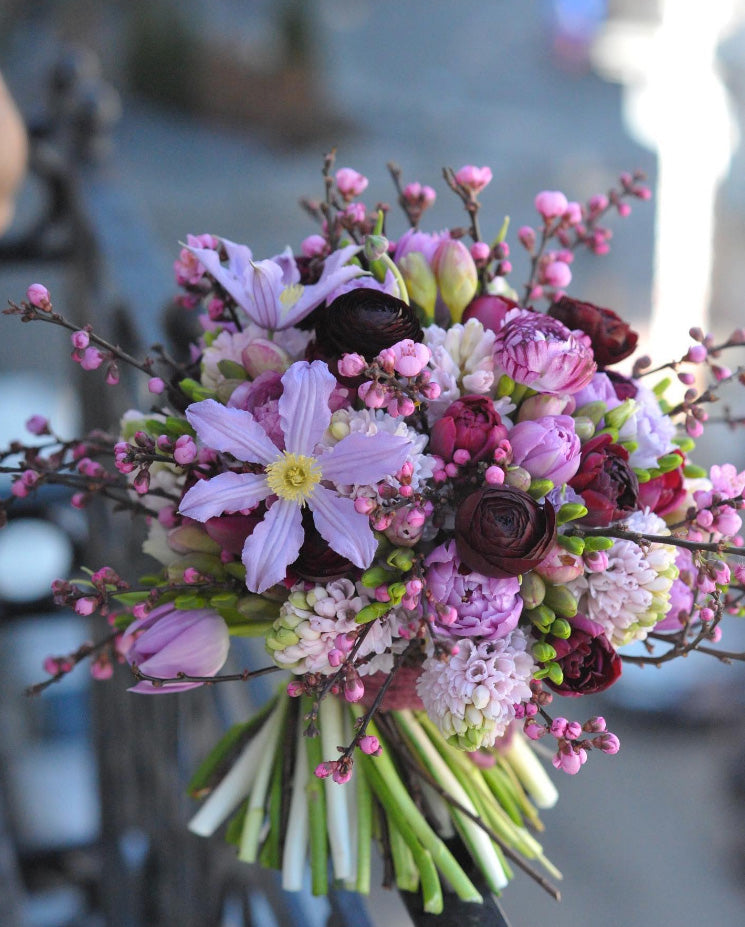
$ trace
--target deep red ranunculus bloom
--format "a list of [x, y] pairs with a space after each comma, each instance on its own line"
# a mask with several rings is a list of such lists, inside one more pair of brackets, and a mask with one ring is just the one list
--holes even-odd
[[481, 322], [485, 330], [498, 331], [502, 324], [506, 314], [510, 309], [519, 308], [519, 304], [515, 301], [504, 296], [484, 294], [474, 298], [465, 309], [461, 320], [464, 324], [473, 317]]
[[534, 568], [543, 560], [551, 549], [556, 535], [555, 511], [550, 504], [540, 505], [527, 492], [508, 486], [489, 486], [472, 493], [463, 501], [456, 512], [455, 529], [456, 548], [460, 558], [467, 567], [489, 577], [517, 576]]
[[568, 484], [580, 494], [589, 512], [579, 523], [592, 527], [603, 527], [629, 516], [637, 509], [639, 482], [628, 462], [628, 452], [621, 445], [613, 444], [610, 434], [599, 434], [582, 446], [579, 470]]
[[591, 341], [595, 361], [600, 366], [606, 366], [619, 362], [632, 354], [638, 342], [638, 334], [612, 310], [564, 296], [549, 308], [548, 314], [560, 321], [571, 330], [579, 329], [587, 334]]
[[489, 457], [501, 441], [507, 437], [507, 428], [503, 425], [491, 399], [485, 396], [469, 395], [462, 397], [451, 404], [432, 428], [430, 447], [431, 452], [441, 457], [447, 462], [452, 461], [455, 450], [467, 450], [473, 462]]
[[621, 659], [608, 640], [601, 625], [578, 613], [570, 620], [572, 631], [569, 639], [561, 639], [550, 636], [546, 638], [556, 651], [556, 661], [562, 669], [564, 677], [563, 682], [558, 685], [553, 683], [547, 678], [546, 683], [559, 694], [572, 697], [597, 693], [605, 690], [618, 679], [622, 671], [622, 663]]

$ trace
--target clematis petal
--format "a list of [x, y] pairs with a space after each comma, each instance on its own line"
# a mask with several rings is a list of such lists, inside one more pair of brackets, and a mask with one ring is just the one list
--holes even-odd
[[271, 260], [263, 260], [256, 262], [252, 262], [245, 275], [247, 289], [251, 298], [251, 305], [245, 308], [252, 320], [265, 329], [275, 330], [289, 326], [283, 316], [280, 298], [283, 287], [283, 267]]
[[291, 247], [287, 246], [281, 254], [274, 256], [271, 260], [280, 266], [282, 270], [282, 285], [285, 287], [300, 283], [300, 273]]
[[180, 503], [179, 510], [181, 514], [198, 521], [203, 522], [225, 512], [234, 512], [253, 507], [271, 493], [264, 475], [224, 472], [208, 480], [199, 481], [186, 492]]
[[209, 273], [236, 301], [247, 313], [251, 306], [251, 300], [244, 281], [246, 268], [250, 266], [252, 255], [251, 251], [246, 245], [239, 245], [222, 238], [228, 254], [228, 266], [223, 266], [218, 252], [212, 249], [190, 247], [189, 249], [198, 259]]
[[213, 399], [207, 399], [189, 406], [186, 411], [187, 420], [195, 429], [200, 440], [209, 447], [222, 452], [230, 453], [239, 460], [260, 463], [265, 465], [276, 459], [279, 454], [278, 449], [269, 438], [264, 430], [249, 412], [224, 406]]
[[285, 579], [288, 565], [297, 559], [304, 536], [301, 520], [301, 507], [290, 500], [278, 499], [269, 509], [264, 519], [247, 538], [242, 553], [242, 560], [246, 568], [246, 586], [251, 591], [260, 593]]
[[359, 265], [346, 263], [361, 249], [356, 245], [349, 245], [334, 252], [325, 260], [321, 276], [317, 283], [304, 287], [302, 293], [297, 302], [283, 313], [282, 318], [281, 328], [286, 328], [296, 324], [324, 301], [333, 292], [344, 284], [357, 277], [368, 274]]
[[323, 361], [314, 361], [311, 365], [304, 361], [293, 364], [282, 377], [283, 393], [278, 402], [281, 428], [285, 436], [285, 447], [287, 452], [306, 455], [312, 454], [315, 447], [320, 441], [331, 420], [331, 412], [329, 406], [329, 397], [338, 383]]
[[350, 560], [360, 568], [367, 568], [373, 560], [377, 547], [377, 542], [370, 526], [368, 517], [357, 512], [351, 499], [340, 496], [323, 486], [317, 485], [309, 502], [317, 530], [335, 551]]
[[373, 435], [367, 435], [352, 433], [343, 438], [329, 451], [320, 457], [319, 461], [323, 474], [323, 478], [338, 484], [351, 485], [371, 484], [396, 473], [400, 470], [412, 448], [411, 442], [405, 437], [381, 431]]

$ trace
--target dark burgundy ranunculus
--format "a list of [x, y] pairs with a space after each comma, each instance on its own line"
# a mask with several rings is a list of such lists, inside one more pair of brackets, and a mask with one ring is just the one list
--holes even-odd
[[661, 475], [639, 485], [638, 504], [641, 508], [648, 508], [657, 515], [663, 516], [675, 510], [682, 502], [686, 495], [683, 478], [684, 455], [679, 451], [674, 451], [681, 457], [681, 465], [676, 469]]
[[431, 452], [441, 457], [447, 462], [452, 461], [455, 450], [467, 450], [473, 462], [489, 457], [502, 439], [506, 439], [508, 432], [494, 406], [492, 400], [484, 396], [468, 395], [462, 397], [451, 404], [432, 428], [430, 447]]
[[581, 497], [589, 513], [578, 523], [591, 527], [603, 527], [629, 516], [636, 510], [639, 486], [638, 480], [628, 462], [628, 452], [622, 446], [614, 444], [610, 435], [602, 434], [594, 437], [582, 447], [579, 470], [568, 483]]
[[515, 576], [534, 568], [546, 557], [552, 546], [556, 535], [555, 512], [551, 504], [541, 505], [524, 491], [507, 486], [489, 486], [472, 493], [459, 505], [455, 521], [455, 538], [458, 555], [466, 566], [489, 577]]
[[316, 340], [319, 351], [328, 356], [339, 357], [345, 353], [359, 353], [370, 361], [382, 350], [406, 338], [420, 343], [423, 339], [423, 332], [414, 311], [402, 300], [372, 288], [355, 288], [341, 295], [321, 312], [316, 323]]
[[354, 565], [347, 559], [332, 549], [329, 544], [316, 529], [310, 509], [306, 506], [302, 510], [302, 524], [304, 532], [304, 539], [297, 558], [288, 568], [289, 572], [302, 579], [313, 582], [326, 582], [342, 576], [347, 576], [355, 570]]
[[559, 685], [552, 683], [549, 678], [545, 680], [549, 687], [561, 695], [573, 697], [601, 692], [605, 690], [618, 679], [622, 671], [622, 661], [608, 640], [601, 625], [578, 613], [571, 620], [572, 632], [569, 638], [565, 640], [550, 636], [546, 639], [556, 650], [556, 660], [563, 672], [563, 682]]
[[218, 516], [208, 519], [204, 524], [205, 531], [211, 539], [219, 544], [222, 549], [234, 555], [240, 555], [246, 539], [263, 519], [266, 513], [266, 506], [262, 503], [253, 511], [247, 515], [237, 513]]
[[638, 341], [638, 334], [612, 310], [564, 296], [549, 308], [548, 314], [560, 321], [571, 330], [579, 329], [587, 334], [591, 341], [595, 361], [600, 366], [607, 366], [618, 362], [631, 355], [635, 349]]
[[501, 326], [507, 312], [511, 309], [520, 308], [519, 304], [515, 301], [504, 296], [484, 294], [473, 299], [465, 309], [461, 320], [464, 324], [473, 317], [481, 322], [485, 330], [497, 331]]

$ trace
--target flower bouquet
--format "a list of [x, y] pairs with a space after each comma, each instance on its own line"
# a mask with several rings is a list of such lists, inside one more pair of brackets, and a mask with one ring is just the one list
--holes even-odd
[[[425, 911], [443, 911], [443, 880], [462, 900], [481, 901], [472, 873], [492, 892], [500, 893], [518, 866], [551, 892], [560, 873], [541, 851], [539, 811], [553, 806], [558, 794], [537, 753], [563, 773], [577, 774], [592, 752], [615, 754], [620, 744], [601, 716], [575, 717], [576, 698], [605, 690], [619, 678], [624, 662], [661, 663], [698, 649], [723, 661], [743, 656], [716, 649], [724, 615], [741, 613], [745, 568], [738, 561], [745, 475], [728, 463], [704, 472], [688, 458], [721, 387], [744, 376], [723, 366], [721, 354], [745, 343], [742, 329], [721, 343], [695, 329], [687, 355], [657, 367], [641, 356], [625, 374], [617, 369], [637, 348], [637, 335], [614, 311], [566, 296], [575, 251], [608, 252], [610, 214], [627, 215], [632, 201], [650, 197], [640, 175], [622, 175], [618, 187], [581, 205], [552, 190], [536, 196], [537, 222], [516, 232], [528, 266], [524, 287], [513, 287], [507, 221], [487, 240], [481, 235], [479, 194], [492, 178], [488, 167], [444, 171], [446, 185], [465, 210], [466, 227], [431, 233], [419, 225], [436, 192], [389, 167], [408, 229], [390, 240], [388, 207], [366, 208], [361, 198], [369, 182], [353, 169], [335, 169], [333, 153], [323, 162], [324, 198], [303, 203], [320, 230], [272, 259], [256, 259], [248, 247], [210, 234], [189, 237], [174, 266], [184, 315], [196, 315], [201, 330], [184, 362], [159, 347], [141, 361], [56, 313], [46, 287], [36, 283], [4, 312], [70, 330], [73, 360], [115, 385], [124, 362], [146, 376], [152, 406], [124, 414], [115, 435], [99, 430], [74, 440], [60, 437], [40, 414], [27, 422], [37, 442], [16, 442], [0, 456], [0, 470], [14, 474], [5, 508], [50, 482], [68, 486], [76, 508], [101, 495], [147, 522], [144, 550], [158, 562], [156, 573], [137, 581], [106, 566], [54, 584], [55, 600], [83, 615], [103, 615], [110, 633], [70, 654], [50, 657], [38, 692], [89, 657], [95, 678], [108, 678], [116, 662], [130, 665], [136, 694], [161, 695], [283, 671], [275, 695], [257, 714], [227, 732], [195, 773], [189, 789], [201, 803], [189, 828], [208, 837], [224, 825], [242, 860], [281, 869], [284, 889], [299, 890], [309, 860], [315, 894], [336, 885], [368, 892], [372, 843], [381, 846], [389, 884], [421, 893]], [[266, 665], [238, 673], [221, 672], [235, 635], [264, 638]]]

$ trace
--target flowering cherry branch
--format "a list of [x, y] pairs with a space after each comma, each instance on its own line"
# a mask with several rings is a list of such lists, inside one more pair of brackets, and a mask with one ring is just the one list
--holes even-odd
[[157, 677], [146, 674], [133, 662], [129, 667], [137, 680], [150, 682], [156, 689], [174, 683], [190, 682], [208, 685], [225, 682], [245, 681], [279, 671], [280, 667], [274, 665], [255, 670], [246, 669], [238, 673], [206, 676], [195, 676], [182, 672], [170, 677]]

